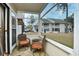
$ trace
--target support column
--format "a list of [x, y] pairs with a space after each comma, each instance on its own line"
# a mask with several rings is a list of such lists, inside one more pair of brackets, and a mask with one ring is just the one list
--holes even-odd
[[40, 17], [40, 13], [39, 15], [39, 16], [38, 20], [39, 18], [38, 22], [39, 26], [38, 24], [38, 29], [39, 35], [41, 35], [42, 29], [42, 25]]
[[52, 24], [49, 24], [49, 32], [52, 32]]
[[38, 31], [39, 29], [39, 34], [41, 34], [42, 30], [42, 23], [40, 18], [39, 21], [39, 26]]
[[78, 27], [79, 23], [79, 4], [76, 4], [77, 8], [76, 6], [76, 12], [74, 14], [74, 55], [79, 55], [79, 25]]
[[59, 29], [60, 27], [60, 32], [64, 33], [65, 31], [65, 25], [63, 24], [58, 25], [60, 26]]
[[54, 29], [53, 33], [54, 31], [55, 33], [55, 22], [53, 27]]

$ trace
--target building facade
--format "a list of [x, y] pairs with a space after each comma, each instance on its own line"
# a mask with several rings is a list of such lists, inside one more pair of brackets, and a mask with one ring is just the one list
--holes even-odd
[[[37, 26], [42, 29], [40, 29], [40, 32], [45, 33], [50, 32], [54, 32], [58, 33], [59, 32], [63, 32], [63, 33], [67, 31], [68, 32], [72, 32], [72, 24], [67, 22], [63, 20], [57, 19], [41, 19], [40, 21], [40, 25]], [[38, 28], [38, 30], [39, 30], [39, 29]]]

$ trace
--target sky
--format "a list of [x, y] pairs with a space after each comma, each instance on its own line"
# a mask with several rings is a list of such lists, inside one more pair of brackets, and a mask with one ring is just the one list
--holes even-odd
[[[56, 11], [56, 8], [58, 7], [54, 7], [53, 9], [44, 16], [44, 18], [49, 18], [60, 19], [64, 20], [66, 17], [66, 12], [62, 13], [62, 10], [58, 11]], [[72, 15], [72, 12], [73, 14], [76, 10], [76, 4], [74, 3], [69, 3], [68, 6], [68, 16]], [[49, 10], [54, 4], [53, 3], [49, 3], [46, 7], [42, 12], [40, 15], [41, 16]], [[27, 25], [28, 26], [30, 21], [31, 20], [27, 19], [27, 17], [28, 19], [31, 14], [26, 13], [25, 16], [24, 22], [26, 26]], [[38, 16], [33, 14], [33, 15], [38, 17]]]
[[[61, 19], [65, 19], [66, 17], [66, 12], [62, 13], [62, 10], [58, 11], [56, 11], [56, 8], [58, 7], [54, 7], [53, 9], [44, 16], [44, 18], [52, 18]], [[68, 5], [68, 16], [72, 15], [72, 12], [73, 14], [76, 10], [76, 4], [75, 3], [71, 3], [69, 4]], [[41, 14], [42, 15], [50, 8], [52, 8], [50, 7], [54, 4], [50, 3], [49, 3], [45, 9]]]

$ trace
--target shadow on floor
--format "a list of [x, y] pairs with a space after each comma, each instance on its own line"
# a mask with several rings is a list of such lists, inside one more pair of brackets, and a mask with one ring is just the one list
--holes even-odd
[[47, 56], [47, 54], [43, 52], [37, 52], [33, 53], [32, 50], [31, 52], [29, 47], [23, 48], [22, 47], [19, 51], [17, 48], [17, 46], [13, 51], [11, 55], [9, 56]]

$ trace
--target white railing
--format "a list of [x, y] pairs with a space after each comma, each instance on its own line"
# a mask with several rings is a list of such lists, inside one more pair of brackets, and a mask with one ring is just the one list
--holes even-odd
[[[72, 55], [73, 55], [73, 49], [66, 46], [55, 41], [51, 39], [47, 38], [46, 39], [47, 41], [52, 44], [66, 52]], [[43, 39], [43, 36], [39, 36], [42, 37]]]
[[[64, 53], [69, 53], [67, 54], [73, 55], [73, 49], [66, 46], [53, 40], [48, 38], [46, 38], [46, 40], [49, 44], [50, 43], [55, 46], [62, 51], [64, 51]], [[35, 37], [33, 38], [38, 38], [40, 36], [42, 38], [44, 37], [40, 35], [28, 35], [28, 37], [32, 38]], [[47, 45], [47, 47], [48, 47], [48, 46]], [[49, 48], [49, 50], [50, 50], [50, 49]], [[51, 54], [51, 53], [50, 52], [50, 54]]]

